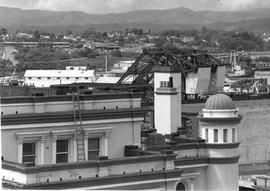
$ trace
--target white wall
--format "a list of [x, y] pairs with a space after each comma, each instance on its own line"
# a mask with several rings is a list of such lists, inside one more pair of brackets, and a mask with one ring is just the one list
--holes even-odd
[[154, 75], [154, 91], [156, 92], [158, 87], [159, 89], [160, 87], [160, 82], [163, 81], [169, 81], [169, 77], [173, 77], [173, 88], [175, 88], [178, 93], [178, 94], [173, 95], [167, 94], [157, 94], [155, 93], [154, 97], [155, 119], [155, 129], [156, 127], [158, 133], [167, 134], [169, 134], [173, 132], [176, 132], [177, 128], [181, 127], [181, 77], [181, 73], [163, 73], [155, 72]]
[[239, 180], [238, 173], [238, 163], [234, 163], [236, 164], [209, 164], [206, 170], [207, 184], [206, 190], [213, 191], [219, 190], [220, 191], [237, 191], [239, 190], [238, 181]]

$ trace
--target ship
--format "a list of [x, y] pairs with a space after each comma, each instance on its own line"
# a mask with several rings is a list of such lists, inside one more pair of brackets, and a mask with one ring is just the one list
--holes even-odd
[[234, 49], [231, 53], [230, 59], [231, 71], [226, 73], [226, 77], [231, 79], [236, 78], [253, 78], [254, 76], [254, 70], [248, 67], [249, 68], [244, 69], [239, 62], [239, 58], [237, 62], [236, 52]]

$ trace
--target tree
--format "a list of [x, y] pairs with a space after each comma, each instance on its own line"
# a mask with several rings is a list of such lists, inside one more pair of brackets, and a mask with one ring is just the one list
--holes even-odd
[[39, 41], [40, 39], [40, 34], [38, 30], [36, 30], [33, 34], [33, 35], [35, 39], [35, 40]]
[[114, 57], [122, 57], [122, 54], [120, 50], [113, 50], [112, 52], [111, 50], [111, 55]]
[[11, 61], [7, 60], [1, 60], [0, 63], [0, 69], [1, 67], [0, 74], [2, 76], [6, 76], [12, 74], [13, 70], [14, 70], [14, 66]]
[[154, 40], [154, 42], [156, 47], [158, 48], [162, 48], [164, 45], [166, 41], [166, 37], [160, 37]]
[[8, 34], [8, 30], [5, 28], [1, 28], [0, 33], [0, 35], [4, 35]]
[[73, 34], [73, 31], [69, 29], [66, 30], [66, 35], [68, 35], [68, 36]]

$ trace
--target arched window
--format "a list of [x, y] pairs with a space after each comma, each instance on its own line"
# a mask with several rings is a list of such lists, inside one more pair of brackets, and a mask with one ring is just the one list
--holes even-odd
[[176, 191], [186, 191], [186, 185], [185, 187], [184, 183], [180, 182], [181, 183], [178, 183], [176, 187]]

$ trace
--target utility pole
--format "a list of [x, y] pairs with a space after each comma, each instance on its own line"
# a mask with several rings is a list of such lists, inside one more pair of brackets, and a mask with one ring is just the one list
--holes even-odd
[[105, 57], [105, 73], [107, 73], [108, 69], [108, 50], [106, 47], [105, 54], [106, 52]]

